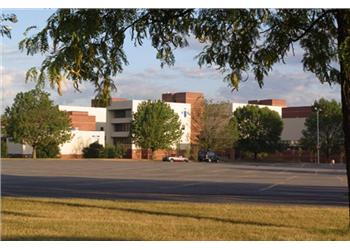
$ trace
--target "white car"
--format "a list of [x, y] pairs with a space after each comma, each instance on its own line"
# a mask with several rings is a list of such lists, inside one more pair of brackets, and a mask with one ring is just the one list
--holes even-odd
[[181, 156], [167, 156], [163, 158], [163, 161], [174, 162], [189, 162], [188, 158]]

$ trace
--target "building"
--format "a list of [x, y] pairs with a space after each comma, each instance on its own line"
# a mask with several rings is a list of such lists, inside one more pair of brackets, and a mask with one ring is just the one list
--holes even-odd
[[250, 102], [249, 100], [248, 103], [232, 103], [232, 113], [234, 113], [237, 108], [239, 108], [249, 105], [259, 106], [257, 107], [261, 108], [265, 108], [263, 107], [269, 108], [269, 109], [278, 113], [281, 118], [282, 116], [282, 108], [281, 106], [267, 105], [251, 103]]
[[[130, 132], [133, 113], [137, 112], [138, 105], [144, 101], [140, 100], [130, 100], [123, 98], [112, 98], [110, 104], [107, 108], [93, 107], [99, 104], [92, 100], [91, 103], [92, 107], [69, 106], [59, 105], [59, 109], [63, 111], [67, 111], [71, 120], [72, 128], [72, 139], [68, 142], [60, 146], [61, 157], [66, 158], [82, 157], [82, 149], [92, 143], [96, 141], [100, 144], [122, 145], [126, 150], [126, 157], [136, 159], [149, 158], [149, 153], [147, 149], [142, 149], [133, 144], [131, 139]], [[183, 133], [181, 140], [179, 145], [173, 145], [173, 154], [175, 150], [186, 150], [198, 147], [198, 138], [202, 128], [202, 115], [204, 111], [204, 97], [202, 93], [192, 92], [179, 92], [177, 93], [166, 93], [162, 94], [162, 100], [168, 104], [179, 116]], [[248, 105], [256, 105], [261, 108], [266, 107], [278, 113], [283, 120], [284, 126], [281, 139], [292, 145], [297, 145], [302, 135], [306, 118], [311, 114], [312, 110], [310, 106], [294, 107], [287, 107], [285, 100], [277, 99], [267, 99], [263, 100], [249, 100], [248, 103], [229, 103], [228, 109], [233, 114], [236, 109]], [[31, 146], [12, 143], [8, 141], [8, 154], [11, 156], [30, 156], [32, 152]], [[169, 152], [159, 150], [156, 155], [158, 159]]]
[[248, 104], [252, 104], [261, 105], [271, 106], [286, 107], [287, 105], [285, 100], [283, 99], [264, 99], [262, 100], [250, 100], [249, 99]]
[[194, 92], [180, 92], [176, 93], [168, 93], [162, 94], [162, 100], [166, 102], [183, 103], [189, 104], [191, 108], [190, 121], [191, 119], [191, 125], [190, 132], [191, 130], [190, 145], [194, 145], [198, 144], [198, 138], [200, 133], [202, 129], [202, 116], [204, 109], [204, 97], [202, 93]]
[[305, 127], [305, 120], [309, 117], [312, 112], [312, 107], [310, 106], [287, 107], [286, 101], [282, 99], [266, 99], [262, 100], [249, 100], [248, 103], [232, 103], [232, 112], [234, 112], [237, 108], [242, 107], [248, 105], [256, 105], [261, 108], [266, 107], [278, 113], [282, 119], [284, 125], [283, 130], [281, 136], [281, 140], [286, 142], [291, 145], [298, 145], [299, 141], [302, 136], [302, 131]]
[[[132, 143], [130, 133], [132, 117], [133, 113], [137, 112], [138, 105], [144, 101], [140, 100], [119, 100], [117, 101], [113, 101], [107, 108], [106, 142], [106, 144], [112, 144], [114, 145], [119, 144], [123, 145], [127, 152], [126, 156], [135, 159], [149, 158], [147, 149], [147, 153]], [[179, 116], [183, 133], [182, 137], [180, 141], [180, 145], [173, 145], [174, 151], [179, 146], [180, 151], [188, 148], [191, 141], [191, 105], [186, 103], [166, 102]], [[168, 152], [156, 152], [156, 158], [160, 158]]]
[[60, 146], [60, 150], [61, 158], [82, 158], [82, 149], [88, 146], [92, 143], [97, 141], [100, 144], [104, 146], [105, 144], [106, 113], [106, 108], [87, 107], [73, 106], [69, 106], [59, 105], [59, 109], [62, 111], [67, 111], [69, 115], [71, 121], [72, 129], [72, 139]]
[[311, 115], [312, 111], [312, 107], [310, 106], [300, 106], [298, 107], [286, 107], [282, 108], [282, 117], [284, 125], [284, 127], [281, 136], [282, 141], [285, 141], [289, 143], [287, 144], [294, 145], [298, 145], [300, 140], [302, 136], [302, 131], [305, 127], [305, 122], [307, 118]]
[[[60, 154], [61, 158], [82, 158], [82, 149], [92, 143], [96, 141], [105, 146], [105, 138], [106, 116], [106, 109], [104, 108], [83, 107], [77, 106], [69, 106], [59, 105], [59, 110], [68, 112], [71, 122], [72, 126], [71, 130], [72, 136], [71, 140], [59, 146], [60, 150]], [[8, 156], [17, 157], [30, 157], [33, 151], [31, 146], [11, 142], [8, 138], [7, 142], [8, 150]]]

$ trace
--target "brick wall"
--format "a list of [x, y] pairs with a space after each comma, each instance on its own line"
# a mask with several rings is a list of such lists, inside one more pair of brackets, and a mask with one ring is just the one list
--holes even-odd
[[71, 122], [71, 126], [74, 128], [76, 128], [82, 131], [95, 131], [96, 129], [96, 120], [95, 116], [89, 116], [87, 112], [69, 111], [71, 112], [68, 112]]
[[299, 107], [288, 107], [282, 108], [282, 118], [306, 118], [311, 115], [312, 111], [312, 107], [310, 106], [301, 106]]
[[250, 100], [249, 99], [248, 104], [265, 105], [273, 106], [286, 107], [287, 105], [286, 106], [286, 101], [282, 99], [265, 99], [263, 100]]

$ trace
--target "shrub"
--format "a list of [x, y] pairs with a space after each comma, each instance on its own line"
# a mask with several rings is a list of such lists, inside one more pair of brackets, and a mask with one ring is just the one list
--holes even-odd
[[105, 149], [104, 147], [103, 157], [106, 158], [115, 158], [116, 156], [116, 150], [115, 146], [111, 145], [106, 145]]
[[115, 150], [116, 156], [114, 157], [118, 158], [122, 158], [124, 155], [126, 151], [125, 147], [123, 145], [119, 144], [115, 145]]
[[6, 141], [2, 140], [1, 141], [1, 156], [2, 158], [7, 157], [7, 145]]
[[99, 158], [103, 157], [104, 153], [104, 149], [103, 145], [99, 144], [97, 141], [91, 144], [87, 147], [83, 148], [83, 157], [86, 158]]
[[60, 151], [59, 149], [59, 145], [55, 143], [50, 143], [46, 144], [38, 145], [36, 151], [37, 151], [36, 153], [38, 158], [56, 158], [58, 155]]

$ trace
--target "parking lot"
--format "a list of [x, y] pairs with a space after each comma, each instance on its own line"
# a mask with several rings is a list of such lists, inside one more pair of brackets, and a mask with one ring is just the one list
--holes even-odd
[[330, 165], [326, 164], [318, 166], [313, 164], [243, 163], [179, 163], [144, 161], [102, 160], [41, 160], [19, 159], [2, 160], [2, 196], [63, 197], [73, 197], [107, 199], [160, 200], [173, 201], [216, 202], [234, 203], [241, 202], [291, 204], [308, 204], [345, 206], [347, 202], [347, 184], [344, 165]]

